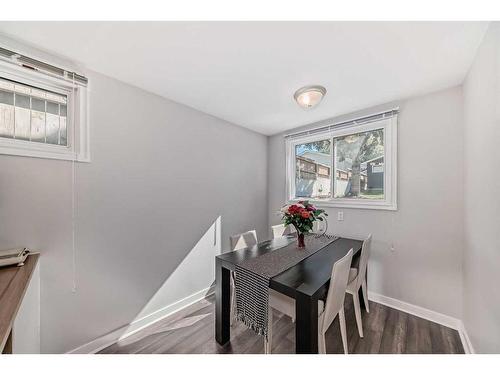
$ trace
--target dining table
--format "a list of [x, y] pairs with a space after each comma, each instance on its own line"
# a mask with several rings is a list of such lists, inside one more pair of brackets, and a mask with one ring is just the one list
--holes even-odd
[[[318, 353], [318, 300], [324, 300], [326, 297], [334, 263], [353, 249], [353, 264], [360, 255], [363, 241], [358, 239], [339, 237], [337, 239], [269, 280], [269, 288], [294, 299], [296, 312], [295, 329], [296, 353], [302, 353], [309, 354]], [[235, 270], [236, 266], [250, 259], [258, 257], [281, 248], [297, 241], [297, 236], [293, 234], [261, 242], [253, 246], [234, 251], [227, 252], [217, 256], [215, 260], [215, 273], [216, 277], [215, 292], [215, 306], [216, 310], [215, 323], [215, 337], [218, 345], [226, 345], [230, 340], [230, 333], [231, 287], [230, 283], [231, 271]], [[360, 294], [360, 303], [364, 308], [364, 300]]]

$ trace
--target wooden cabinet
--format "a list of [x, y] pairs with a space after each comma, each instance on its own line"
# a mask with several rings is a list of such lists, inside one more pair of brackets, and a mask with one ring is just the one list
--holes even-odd
[[4, 354], [10, 353], [17, 354], [21, 354], [28, 353], [35, 354], [40, 352], [40, 277], [39, 254], [32, 254], [27, 259], [24, 266], [19, 267], [15, 266], [0, 268], [0, 352]]

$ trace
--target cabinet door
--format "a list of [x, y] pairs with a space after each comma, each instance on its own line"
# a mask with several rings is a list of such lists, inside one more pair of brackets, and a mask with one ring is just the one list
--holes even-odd
[[13, 354], [35, 354], [40, 353], [40, 260], [34, 270], [29, 284], [19, 310], [14, 321], [12, 332], [12, 350]]

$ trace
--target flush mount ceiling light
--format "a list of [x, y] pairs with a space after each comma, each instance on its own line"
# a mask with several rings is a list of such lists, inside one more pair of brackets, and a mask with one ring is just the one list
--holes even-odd
[[295, 92], [294, 97], [295, 100], [299, 106], [305, 109], [309, 109], [318, 105], [326, 94], [327, 91], [325, 87], [317, 85], [312, 86], [306, 86], [301, 88]]

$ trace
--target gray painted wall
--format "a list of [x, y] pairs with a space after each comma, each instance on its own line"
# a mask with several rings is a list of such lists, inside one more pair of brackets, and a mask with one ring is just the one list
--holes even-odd
[[475, 350], [481, 353], [500, 353], [500, 296], [498, 289], [500, 282], [500, 246], [496, 240], [500, 227], [500, 175], [498, 171], [500, 160], [500, 23], [492, 21], [464, 84], [465, 140], [464, 181], [465, 213], [464, 286], [464, 323]]
[[[65, 352], [118, 328], [159, 307], [163, 307], [210, 285], [213, 275], [214, 248], [196, 249], [198, 256], [190, 258], [190, 264], [177, 268], [220, 215], [222, 222], [222, 246], [228, 248], [228, 235], [256, 228], [260, 237], [267, 236], [267, 141], [266, 137], [98, 74], [91, 73], [90, 114], [91, 151], [92, 163], [76, 163], [76, 275], [73, 274], [71, 204], [72, 162], [0, 155], [0, 248], [27, 246], [41, 251], [41, 343], [43, 352]], [[160, 288], [176, 269], [182, 270], [175, 288]], [[77, 291], [72, 293], [74, 275]]]
[[[462, 175], [463, 155], [462, 92], [460, 86], [443, 91], [333, 119], [337, 121], [364, 115], [399, 105], [400, 109], [398, 136], [398, 211], [344, 209], [344, 222], [336, 221], [338, 209], [329, 208], [329, 227], [332, 232], [349, 236], [365, 236], [369, 233], [373, 234], [373, 248], [369, 266], [369, 289], [374, 292], [459, 318], [461, 317], [462, 301], [461, 278], [461, 258], [463, 239], [463, 203]], [[268, 174], [269, 188], [270, 224], [279, 223], [279, 217], [274, 213], [285, 203], [285, 155], [283, 134], [270, 137], [268, 155], [269, 159]], [[315, 127], [321, 124], [314, 124], [310, 127]]]

